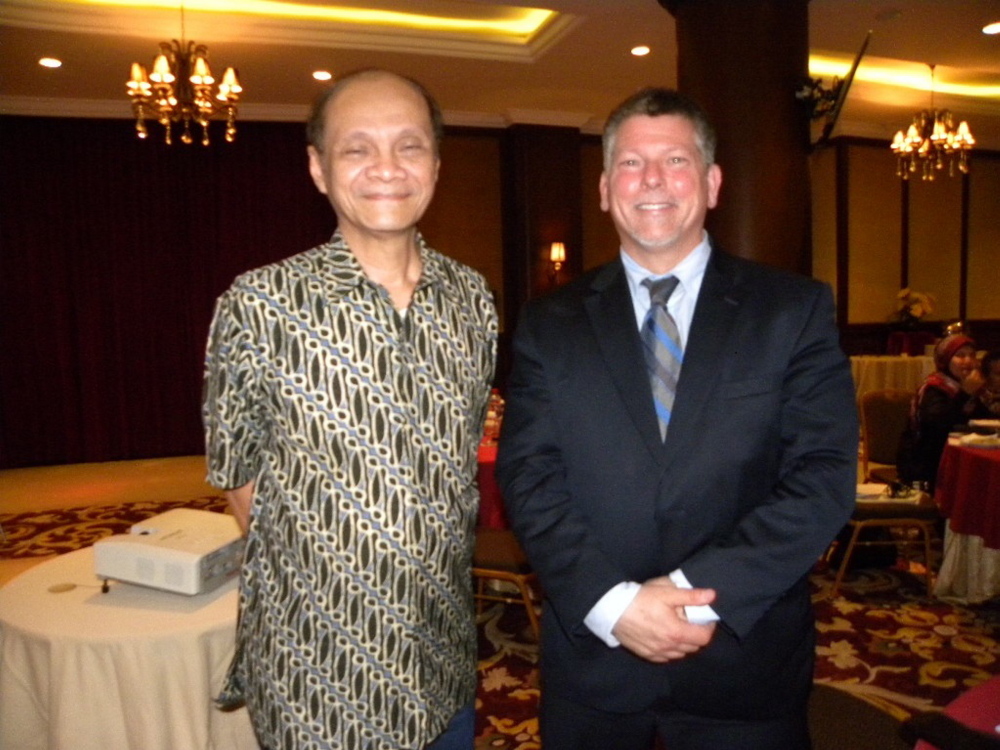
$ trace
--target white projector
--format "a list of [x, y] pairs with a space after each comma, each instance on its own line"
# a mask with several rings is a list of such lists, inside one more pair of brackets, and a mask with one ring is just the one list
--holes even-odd
[[231, 515], [195, 509], [174, 509], [132, 525], [129, 533], [109, 536], [94, 543], [95, 572], [98, 577], [118, 580], [182, 594], [193, 595], [211, 591], [236, 574], [240, 568], [244, 546], [244, 539], [237, 522]]

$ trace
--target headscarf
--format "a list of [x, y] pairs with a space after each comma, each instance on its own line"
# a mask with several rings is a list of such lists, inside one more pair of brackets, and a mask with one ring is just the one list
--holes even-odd
[[950, 376], [949, 365], [952, 358], [963, 346], [971, 346], [975, 350], [975, 343], [972, 338], [964, 334], [959, 333], [948, 336], [939, 341], [934, 350], [934, 363], [938, 371], [944, 372]]

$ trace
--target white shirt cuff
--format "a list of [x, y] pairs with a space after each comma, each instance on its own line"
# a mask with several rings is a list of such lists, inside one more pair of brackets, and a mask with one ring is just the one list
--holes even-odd
[[621, 645], [611, 632], [618, 620], [634, 599], [639, 592], [640, 584], [635, 582], [627, 581], [616, 585], [605, 594], [593, 607], [585, 618], [584, 623], [593, 633], [597, 637], [610, 647], [615, 648]]
[[[708, 605], [689, 605], [684, 608], [688, 621], [693, 624], [703, 625], [715, 622], [721, 619], [717, 613]], [[677, 569], [669, 574], [669, 577], [678, 588], [686, 589], [690, 589], [694, 588], [680, 569]]]

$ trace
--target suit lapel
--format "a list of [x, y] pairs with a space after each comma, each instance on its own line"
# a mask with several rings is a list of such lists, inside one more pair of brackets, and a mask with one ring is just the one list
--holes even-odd
[[688, 436], [699, 428], [700, 416], [706, 403], [715, 390], [729, 345], [729, 333], [734, 330], [735, 319], [740, 306], [736, 269], [726, 256], [713, 249], [702, 283], [690, 330], [675, 402], [665, 447], [672, 461], [675, 456], [684, 454], [683, 448]]
[[584, 304], [599, 346], [621, 399], [652, 455], [665, 462], [665, 469], [679, 456], [683, 455], [687, 437], [699, 428], [700, 416], [717, 383], [728, 346], [727, 332], [732, 331], [740, 303], [737, 269], [727, 256], [713, 249], [703, 280], [692, 323], [676, 398], [666, 442], [661, 441], [649, 383], [626, 278], [620, 262], [608, 264], [594, 279]]
[[625, 274], [620, 262], [613, 262], [605, 267], [595, 278], [590, 288], [592, 293], [583, 302], [609, 372], [621, 399], [643, 439], [654, 455], [659, 455], [662, 449], [658, 425], [653, 407], [652, 395], [635, 320], [634, 309]]

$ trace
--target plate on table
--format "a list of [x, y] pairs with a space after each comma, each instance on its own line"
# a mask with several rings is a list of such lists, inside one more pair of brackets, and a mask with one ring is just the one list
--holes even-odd
[[863, 483], [857, 485], [857, 492], [856, 496], [858, 500], [864, 500], [868, 501], [882, 499], [886, 499], [888, 495], [887, 491], [888, 487], [885, 483]]
[[966, 447], [983, 448], [1000, 448], [1000, 436], [990, 435], [969, 434], [962, 436], [959, 440], [959, 444]]
[[984, 428], [996, 430], [1000, 430], [1000, 419], [971, 419], [968, 423], [970, 427], [979, 428]]

